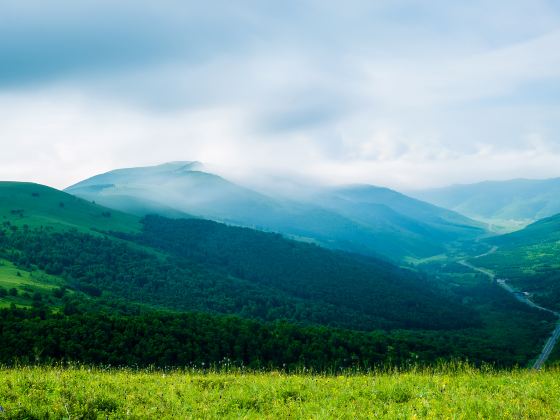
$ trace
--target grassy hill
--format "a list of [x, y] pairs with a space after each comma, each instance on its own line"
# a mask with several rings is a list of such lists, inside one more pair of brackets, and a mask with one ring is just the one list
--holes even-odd
[[531, 418], [548, 419], [557, 418], [560, 411], [560, 371], [554, 370], [536, 372], [519, 370], [507, 371], [476, 370], [468, 367], [451, 367], [435, 370], [354, 374], [342, 371], [337, 375], [314, 375], [310, 374], [288, 375], [280, 372], [256, 373], [237, 371], [220, 373], [206, 370], [182, 371], [144, 371], [79, 368], [36, 368], [0, 369], [0, 398], [4, 415], [8, 418], [93, 418], [120, 417], [169, 419], [174, 418], [345, 418], [359, 419], [384, 418], [484, 418], [488, 419], [509, 418]]
[[34, 183], [6, 182], [0, 182], [0, 222], [7, 221], [19, 226], [28, 225], [29, 227], [46, 226], [61, 228], [74, 228], [84, 231], [96, 230], [107, 231], [111, 230], [131, 232], [140, 230], [139, 218], [97, 205], [58, 190]]
[[19, 268], [8, 261], [0, 259], [0, 307], [7, 307], [12, 304], [25, 307], [31, 307], [33, 303], [38, 301], [47, 303], [53, 306], [60, 305], [60, 301], [56, 297], [55, 291], [65, 284], [63, 280], [40, 271], [30, 272]]

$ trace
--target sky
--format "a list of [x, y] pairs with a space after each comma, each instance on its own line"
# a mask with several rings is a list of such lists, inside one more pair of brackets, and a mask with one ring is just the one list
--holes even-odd
[[148, 165], [179, 160], [201, 160], [207, 167], [236, 181], [256, 184], [284, 178], [326, 183], [369, 183], [407, 190], [494, 179], [560, 177], [560, 2], [553, 0], [431, 0], [296, 0], [272, 1], [92, 0], [0, 0], [0, 179], [32, 181], [63, 188], [89, 176], [116, 168]]

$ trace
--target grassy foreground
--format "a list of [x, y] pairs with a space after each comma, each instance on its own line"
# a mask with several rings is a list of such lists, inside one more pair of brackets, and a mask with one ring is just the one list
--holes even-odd
[[428, 371], [330, 376], [325, 375], [269, 373], [140, 372], [129, 370], [106, 370], [82, 368], [25, 368], [0, 368], [0, 418], [258, 418], [531, 418], [560, 418], [560, 370], [535, 371], [517, 370], [504, 372], [482, 371], [466, 367]]

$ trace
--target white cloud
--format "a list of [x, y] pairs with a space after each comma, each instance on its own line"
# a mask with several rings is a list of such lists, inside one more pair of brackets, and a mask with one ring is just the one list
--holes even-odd
[[[174, 160], [200, 160], [208, 163], [210, 168], [239, 180], [257, 185], [272, 175], [281, 173], [298, 178], [310, 178], [330, 183], [365, 182], [402, 188], [412, 188], [427, 185], [442, 185], [454, 182], [476, 181], [488, 178], [545, 177], [558, 175], [559, 148], [537, 132], [529, 132], [522, 143], [510, 148], [499, 148], [484, 142], [474, 145], [469, 152], [458, 153], [453, 146], [433, 137], [413, 137], [396, 125], [388, 129], [379, 128], [375, 120], [370, 127], [363, 121], [348, 120], [348, 133], [334, 142], [336, 149], [317, 138], [321, 130], [310, 133], [290, 132], [283, 136], [263, 137], [246, 135], [250, 130], [250, 113], [234, 108], [213, 108], [154, 114], [90, 101], [78, 95], [58, 93], [56, 102], [51, 100], [52, 94], [47, 92], [23, 97], [4, 96], [0, 98], [0, 113], [5, 116], [0, 127], [0, 137], [6, 145], [0, 159], [0, 178], [36, 181], [58, 187], [63, 187], [91, 175], [118, 167], [153, 164]], [[342, 133], [344, 128], [342, 123], [337, 129]]]
[[[118, 167], [151, 164], [172, 160], [201, 160], [237, 179], [255, 182], [277, 173], [332, 182], [366, 182], [408, 188], [493, 178], [560, 176], [557, 163], [560, 156], [560, 88], [560, 10], [551, 2], [540, 0], [453, 2], [426, 2], [411, 0], [368, 2], [358, 0], [345, 3], [316, 1], [261, 4], [243, 3], [234, 8], [221, 1], [217, 9], [192, 2], [170, 2], [166, 8], [135, 2], [134, 15], [126, 14], [133, 3], [91, 2], [88, 9], [76, 4], [66, 11], [61, 0], [44, 15], [37, 13], [37, 2], [23, 2], [17, 7], [0, 6], [5, 25], [0, 30], [0, 55], [9, 66], [0, 67], [0, 178], [30, 180], [62, 187], [96, 173]], [[131, 53], [121, 58], [117, 53], [124, 40]], [[111, 15], [100, 38], [95, 26]], [[44, 62], [46, 50], [52, 62]]]

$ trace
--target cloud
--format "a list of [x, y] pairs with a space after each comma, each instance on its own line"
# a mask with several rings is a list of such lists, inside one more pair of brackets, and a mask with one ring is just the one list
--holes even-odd
[[38, 1], [0, 2], [0, 144], [6, 152], [0, 155], [0, 178], [29, 179], [62, 187], [92, 174], [117, 167], [157, 163], [169, 160], [200, 160], [239, 180], [253, 180], [280, 173], [300, 178], [310, 177], [326, 182], [370, 182], [404, 188], [518, 176], [560, 176], [554, 159], [558, 157], [560, 62], [560, 6], [555, 2], [540, 0], [450, 2], [409, 0], [385, 1], [328, 1], [242, 2], [215, 1], [205, 2], [170, 0], [156, 3], [139, 0], [116, 2], [106, 0], [73, 2], [53, 0], [47, 9]]

